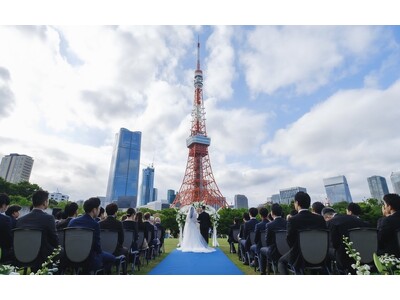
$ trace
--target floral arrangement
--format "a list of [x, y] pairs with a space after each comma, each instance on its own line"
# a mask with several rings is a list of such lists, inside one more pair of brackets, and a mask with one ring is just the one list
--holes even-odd
[[[386, 254], [379, 256], [374, 252], [373, 257], [374, 263], [377, 269], [378, 274], [387, 275], [400, 275], [400, 259], [395, 257], [394, 255], [390, 255]], [[343, 241], [346, 246], [346, 254], [351, 258], [355, 259], [355, 264], [352, 264], [351, 267], [356, 270], [356, 275], [370, 275], [370, 266], [366, 264], [361, 265], [361, 260], [360, 253], [355, 250], [352, 246], [353, 244], [348, 237], [343, 236]]]
[[183, 211], [179, 210], [177, 210], [176, 219], [177, 222], [180, 227], [183, 227], [186, 219], [186, 215]]

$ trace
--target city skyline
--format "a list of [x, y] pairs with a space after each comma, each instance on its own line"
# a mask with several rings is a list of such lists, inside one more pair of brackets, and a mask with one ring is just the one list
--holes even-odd
[[[0, 41], [7, 41], [7, 47], [0, 48], [0, 127], [8, 129], [1, 133], [1, 156], [14, 152], [28, 153], [36, 159], [31, 181], [51, 191], [59, 188], [74, 200], [86, 199], [95, 195], [105, 195], [114, 135], [121, 127], [143, 132], [141, 165], [153, 163], [157, 170], [156, 180], [160, 198], [164, 198], [168, 189], [179, 190], [187, 157], [186, 139], [189, 133], [193, 95], [193, 72], [195, 68], [197, 35], [202, 45], [201, 58], [204, 74], [204, 95], [208, 134], [212, 141], [210, 152], [214, 175], [222, 194], [232, 203], [235, 193], [248, 196], [250, 206], [256, 206], [284, 187], [305, 186], [315, 202], [326, 199], [322, 178], [345, 174], [355, 203], [370, 196], [366, 178], [378, 173], [388, 179], [391, 173], [400, 170], [396, 150], [400, 145], [395, 126], [398, 118], [397, 100], [400, 94], [399, 26], [179, 26], [109, 27], [105, 26], [75, 27], [62, 26], [12, 27], [0, 26]], [[24, 119], [25, 127], [16, 126]]]

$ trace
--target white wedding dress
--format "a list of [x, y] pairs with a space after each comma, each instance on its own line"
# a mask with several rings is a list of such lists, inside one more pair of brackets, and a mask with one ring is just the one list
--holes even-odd
[[213, 248], [208, 246], [206, 242], [202, 236], [199, 229], [197, 225], [197, 215], [193, 206], [191, 206], [187, 215], [185, 224], [183, 232], [183, 238], [180, 247], [176, 249], [185, 252], [198, 252], [207, 253], [217, 251]]

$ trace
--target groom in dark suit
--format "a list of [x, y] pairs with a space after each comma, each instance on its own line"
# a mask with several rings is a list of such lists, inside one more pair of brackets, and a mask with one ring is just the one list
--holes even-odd
[[210, 215], [205, 211], [206, 207], [204, 206], [202, 206], [202, 211], [199, 215], [197, 219], [200, 224], [200, 230], [201, 234], [205, 240], [208, 245], [208, 236], [209, 228], [211, 228], [211, 222]]

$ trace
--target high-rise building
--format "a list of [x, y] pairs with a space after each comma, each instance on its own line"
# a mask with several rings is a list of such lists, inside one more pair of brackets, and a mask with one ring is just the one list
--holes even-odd
[[20, 155], [16, 153], [12, 153], [3, 157], [0, 164], [0, 176], [6, 181], [12, 183], [18, 183], [24, 181], [29, 181], [33, 165], [33, 161], [32, 157], [25, 155]]
[[340, 202], [345, 201], [349, 203], [352, 202], [352, 199], [347, 181], [345, 176], [341, 175], [342, 176], [337, 176], [323, 179], [324, 184], [327, 195], [327, 199], [329, 204], [332, 205], [332, 204]]
[[389, 192], [386, 180], [384, 177], [375, 175], [368, 178], [367, 178], [369, 189], [370, 189], [371, 197], [377, 199], [382, 200], [384, 195], [388, 194]]
[[242, 195], [238, 194], [234, 196], [234, 208], [238, 209], [243, 208], [248, 209], [248, 198], [244, 195]]
[[152, 201], [157, 201], [158, 199], [158, 189], [157, 188], [153, 188], [153, 194]]
[[396, 172], [392, 172], [390, 177], [391, 179], [392, 184], [394, 192], [395, 193], [400, 195], [400, 171]]
[[282, 204], [289, 204], [294, 200], [296, 193], [301, 191], [303, 192], [307, 192], [306, 188], [302, 187], [290, 187], [292, 188], [287, 188], [279, 190], [280, 202]]
[[176, 195], [174, 190], [170, 189], [167, 192], [167, 200], [169, 204], [172, 204], [175, 199]]
[[106, 197], [108, 202], [116, 202], [120, 208], [136, 207], [137, 205], [138, 192], [139, 170], [141, 146], [141, 132], [132, 132], [122, 127], [116, 137], [111, 163], [108, 184]]
[[277, 204], [281, 203], [280, 194], [273, 194], [272, 196], [267, 198], [267, 201], [271, 203], [279, 203]]
[[155, 200], [154, 199], [154, 168], [152, 167], [146, 167], [148, 168], [142, 170], [142, 174], [141, 195], [141, 206], [146, 205], [150, 202]]

